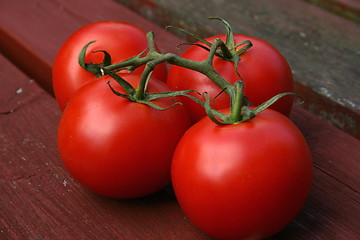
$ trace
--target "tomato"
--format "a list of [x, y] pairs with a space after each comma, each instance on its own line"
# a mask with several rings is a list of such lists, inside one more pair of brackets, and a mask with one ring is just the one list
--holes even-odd
[[306, 141], [296, 126], [285, 116], [271, 109], [266, 109], [251, 120], [233, 125], [217, 125], [206, 117], [191, 127], [184, 135], [180, 141], [173, 156], [172, 169], [172, 180], [174, 191], [180, 205], [192, 223], [209, 235], [221, 239], [262, 239], [272, 236], [290, 223], [300, 210], [306, 200], [312, 181], [312, 160]]
[[[74, 94], [83, 84], [96, 78], [95, 74], [88, 72], [79, 65], [78, 60], [79, 55], [83, 47], [91, 41], [97, 41], [89, 46], [85, 58], [85, 63], [102, 63], [104, 56], [102, 52], [93, 53], [92, 51], [103, 50], [107, 51], [112, 56], [112, 63], [117, 63], [139, 54], [147, 48], [148, 44], [145, 32], [141, 29], [129, 23], [112, 21], [100, 21], [84, 26], [71, 35], [64, 43], [59, 50], [56, 56], [53, 66], [52, 78], [55, 97], [62, 111], [66, 104]], [[154, 71], [153, 76], [163, 81], [166, 81], [167, 72], [166, 65], [160, 64]], [[133, 72], [141, 72], [144, 67], [140, 67]]]
[[[235, 44], [239, 43], [246, 40], [250, 40], [253, 44], [253, 46], [240, 55], [240, 61], [237, 68], [245, 84], [245, 94], [253, 105], [257, 106], [279, 93], [292, 92], [293, 88], [293, 76], [289, 64], [279, 51], [269, 43], [261, 39], [250, 36], [239, 34], [234, 34]], [[217, 96], [222, 90], [203, 74], [195, 71], [177, 66], [171, 66], [170, 70], [168, 74], [167, 82], [173, 90], [197, 89], [200, 93], [208, 92], [211, 98], [215, 98], [211, 105], [216, 109], [228, 108], [229, 104], [229, 97], [224, 93]], [[213, 63], [214, 69], [226, 80], [232, 84], [239, 79], [234, 67], [234, 63], [215, 56]], [[200, 47], [194, 45], [190, 47], [179, 56], [190, 60], [199, 61], [205, 60], [208, 56], [208, 52]], [[203, 108], [190, 99], [183, 98], [182, 100], [189, 110], [194, 122], [199, 120], [206, 115]], [[292, 97], [288, 96], [271, 106], [271, 108], [280, 112], [287, 116], [289, 115], [292, 105]], [[211, 43], [215, 40], [213, 39], [219, 38], [225, 41], [227, 35], [219, 35], [204, 39]], [[200, 41], [198, 44], [203, 45]]]
[[[63, 113], [58, 129], [58, 147], [62, 162], [71, 175], [79, 182], [91, 190], [101, 195], [114, 198], [132, 198], [141, 197], [158, 191], [170, 182], [170, 169], [172, 155], [178, 141], [190, 124], [186, 111], [182, 105], [176, 105], [164, 111], [157, 110], [144, 104], [134, 102], [114, 94], [106, 83], [110, 80], [110, 84], [116, 91], [124, 93], [123, 89], [112, 79], [108, 76], [104, 76], [81, 87], [70, 101]], [[165, 92], [169, 90], [166, 84], [155, 79], [151, 79], [148, 85], [148, 92]], [[168, 107], [178, 100], [177, 98], [161, 98], [151, 102], [162, 107]], [[122, 77], [136, 88], [141, 74], [121, 74]]]

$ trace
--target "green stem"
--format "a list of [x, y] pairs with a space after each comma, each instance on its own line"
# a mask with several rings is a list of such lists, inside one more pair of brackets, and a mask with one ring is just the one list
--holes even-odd
[[135, 92], [134, 97], [135, 100], [144, 100], [146, 93], [147, 85], [152, 73], [152, 71], [147, 70], [145, 74], [145, 68], [140, 80], [138, 87]]
[[[143, 71], [138, 88], [129, 90], [130, 98], [136, 101], [146, 101], [147, 97], [146, 89], [150, 78], [153, 71], [158, 64], [165, 62], [178, 66], [196, 71], [203, 74], [207, 77], [230, 96], [236, 95], [234, 91], [234, 86], [227, 81], [214, 69], [213, 64], [214, 58], [222, 48], [226, 48], [229, 54], [231, 54], [226, 47], [226, 44], [220, 39], [215, 39], [212, 44], [207, 58], [202, 61], [195, 61], [187, 59], [171, 53], [164, 54], [157, 52], [154, 41], [154, 34], [150, 31], [147, 35], [148, 44], [148, 48], [138, 55], [121, 62], [101, 67], [102, 72], [110, 74], [122, 84], [123, 82], [114, 72], [126, 69], [132, 71], [145, 64], [145, 68]], [[84, 55], [88, 46], [91, 42], [85, 46], [81, 54]], [[239, 114], [234, 113], [234, 119]]]
[[135, 99], [140, 100], [144, 100], [146, 93], [147, 86], [150, 79], [152, 73], [156, 66], [159, 64], [167, 61], [168, 57], [167, 55], [161, 55], [157, 58], [155, 58], [146, 63], [145, 67], [142, 73], [142, 75], [140, 80], [139, 85], [134, 96]]
[[[250, 40], [246, 40], [244, 41], [243, 41], [238, 44], [234, 47], [234, 52], [235, 50], [236, 55], [240, 56], [243, 53], [249, 49], [253, 46], [253, 44]], [[238, 50], [235, 49], [241, 46], [244, 45], [246, 45]]]
[[233, 122], [240, 122], [242, 117], [241, 110], [243, 106], [243, 97], [244, 97], [243, 93], [243, 89], [244, 85], [242, 81], [236, 81], [234, 85], [234, 95], [230, 98], [231, 100], [231, 104], [230, 111], [231, 109], [230, 116], [230, 121]]
[[236, 54], [231, 52], [235, 50], [233, 50], [226, 45], [222, 40], [219, 45], [220, 49], [219, 49], [217, 54], [221, 56], [220, 57], [224, 58], [226, 60], [230, 60], [230, 61], [232, 60], [234, 55]]
[[[216, 72], [212, 65], [213, 60], [217, 50], [220, 47], [224, 45], [223, 41], [219, 39], [215, 39], [211, 47], [209, 55], [207, 59], [199, 62], [183, 58], [175, 54], [170, 53], [162, 54], [156, 51], [154, 44], [153, 33], [149, 32], [147, 35], [149, 47], [149, 52], [143, 57], [143, 53], [122, 62], [111, 65], [104, 67], [107, 70], [115, 71], [118, 70], [125, 69], [129, 67], [133, 70], [140, 66], [144, 65], [146, 64], [150, 68], [144, 72], [143, 82], [147, 82], [146, 81], [145, 75], [154, 69], [156, 65], [163, 62], [167, 62], [171, 64], [197, 71], [203, 74], [213, 81], [216, 85], [229, 94], [230, 86], [233, 86], [223, 78], [222, 78], [220, 74]], [[142, 89], [137, 92], [139, 98], [144, 93], [140, 93], [145, 89], [141, 87]]]

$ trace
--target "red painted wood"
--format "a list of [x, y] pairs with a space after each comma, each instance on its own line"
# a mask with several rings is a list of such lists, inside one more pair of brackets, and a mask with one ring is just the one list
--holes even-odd
[[[103, 0], [100, 5], [86, 5], [78, 14], [68, 11], [72, 3], [74, 9], [81, 9], [79, 4], [92, 1], [74, 1], [65, 3], [56, 1], [24, 1], [0, 2], [0, 50], [21, 69], [34, 74], [26, 75], [2, 56], [0, 60], [0, 239], [119, 239], [208, 239], [186, 219], [173, 196], [166, 191], [162, 191], [149, 197], [135, 200], [114, 200], [101, 197], [89, 192], [72, 179], [63, 167], [56, 149], [56, 128], [61, 114], [54, 99], [36, 84], [33, 78], [44, 86], [51, 86], [49, 75], [53, 58], [61, 43], [77, 28], [91, 21], [109, 19], [114, 20], [125, 19], [142, 26], [148, 30], [156, 30], [158, 41], [165, 51], [176, 51], [171, 41], [178, 43], [179, 39], [110, 0]], [[360, 234], [360, 208], [359, 204], [360, 168], [360, 141], [329, 125], [299, 107], [294, 107], [291, 118], [301, 130], [309, 143], [314, 159], [315, 170], [314, 183], [309, 198], [302, 211], [290, 225], [272, 239], [312, 240], [325, 239], [357, 239]], [[21, 65], [31, 60], [31, 68], [27, 69]]]
[[[315, 118], [314, 116], [301, 108], [297, 108], [292, 114], [291, 118], [300, 129], [307, 140], [313, 156], [315, 169], [314, 180], [312, 190], [307, 203], [295, 222], [299, 223], [303, 229], [301, 239], [357, 239], [360, 234], [360, 200], [360, 141], [323, 121]], [[284, 232], [289, 231], [292, 237], [291, 227]], [[283, 238], [286, 239], [294, 239], [292, 238]]]
[[35, 82], [25, 75], [0, 55], [0, 113], [0, 240], [49, 239], [127, 239], [131, 240], [156, 239], [208, 239], [193, 226], [184, 216], [175, 199], [164, 190], [149, 197], [135, 200], [118, 200], [108, 199], [94, 194], [85, 189], [72, 179], [62, 165], [56, 147], [56, 129], [60, 116], [60, 112], [54, 99], [40, 88]]

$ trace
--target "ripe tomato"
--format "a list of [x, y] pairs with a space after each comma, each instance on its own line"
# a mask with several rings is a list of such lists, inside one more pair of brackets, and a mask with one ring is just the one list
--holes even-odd
[[[244, 92], [252, 104], [256, 106], [266, 101], [277, 94], [287, 92], [292, 92], [293, 88], [293, 78], [291, 70], [285, 58], [270, 44], [264, 40], [249, 36], [240, 34], [234, 34], [235, 44], [239, 43], [246, 40], [250, 40], [253, 44], [252, 47], [240, 55], [240, 61], [238, 65], [238, 70], [244, 82], [245, 86]], [[217, 97], [212, 103], [212, 107], [219, 109], [227, 108], [229, 105], [229, 97], [224, 93], [218, 96], [217, 95], [221, 92], [220, 88], [204, 75], [195, 71], [177, 66], [171, 66], [167, 80], [168, 85], [174, 90], [181, 90], [194, 89], [200, 92], [208, 92], [211, 98]], [[213, 63], [214, 69], [226, 80], [232, 84], [236, 81], [240, 80], [234, 68], [234, 63], [229, 61], [224, 60], [219, 57], [215, 56]], [[190, 60], [201, 61], [206, 59], [208, 55], [207, 51], [197, 46], [191, 46], [180, 56]], [[183, 98], [182, 100], [189, 110], [194, 122], [198, 121], [205, 116], [205, 112], [203, 108], [190, 99]], [[289, 115], [292, 105], [292, 96], [287, 96], [271, 106], [271, 108], [280, 112], [287, 116]], [[215, 38], [219, 38], [225, 42], [226, 35], [218, 35], [205, 39], [212, 44]], [[201, 45], [205, 45], [201, 42], [197, 43]]]
[[292, 221], [303, 205], [307, 197], [312, 182], [312, 160], [307, 144], [298, 128], [287, 117], [268, 108], [249, 121], [233, 125], [217, 125], [206, 117], [191, 127], [184, 135], [180, 141], [173, 156], [172, 169], [172, 181], [175, 194], [184, 212], [195, 225], [209, 235], [221, 239], [261, 239], [269, 237], [279, 231]]
[[[109, 79], [113, 88], [119, 92], [124, 93], [121, 87], [107, 75], [82, 86], [73, 97], [64, 111], [58, 129], [58, 147], [61, 158], [65, 167], [76, 180], [91, 190], [102, 195], [115, 198], [134, 198], [144, 196], [158, 191], [170, 182], [170, 174], [171, 158], [177, 143], [181, 136], [190, 125], [190, 121], [183, 106], [177, 105], [163, 111], [157, 110], [144, 104], [134, 102], [114, 94], [106, 83]], [[148, 86], [148, 92], [164, 92], [169, 90], [165, 83], [151, 79]], [[151, 101], [162, 107], [171, 106], [178, 98], [162, 98]], [[121, 76], [135, 87], [139, 82], [140, 74], [122, 74]]]
[[[88, 72], [79, 65], [78, 60], [79, 55], [83, 47], [91, 41], [97, 40], [88, 47], [86, 55], [85, 62], [90, 64], [90, 62], [99, 64], [103, 62], [104, 54], [100, 52], [94, 53], [91, 51], [103, 50], [107, 51], [112, 57], [112, 63], [117, 63], [139, 54], [146, 49], [148, 45], [145, 32], [141, 29], [129, 23], [112, 21], [101, 21], [86, 25], [71, 35], [60, 48], [56, 56], [53, 66], [53, 71], [52, 75], [54, 94], [61, 109], [63, 110], [66, 104], [74, 94], [83, 84], [96, 78], [95, 74]], [[163, 81], [166, 81], [167, 72], [166, 65], [160, 64], [154, 71], [153, 76]], [[144, 67], [140, 67], [133, 72], [141, 72]]]

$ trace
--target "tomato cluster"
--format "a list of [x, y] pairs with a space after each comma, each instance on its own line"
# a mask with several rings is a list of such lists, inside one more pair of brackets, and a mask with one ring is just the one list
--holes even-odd
[[146, 196], [172, 184], [178, 203], [193, 224], [209, 235], [221, 239], [261, 239], [274, 235], [291, 222], [305, 202], [312, 182], [312, 159], [307, 143], [299, 130], [288, 118], [293, 102], [291, 95], [293, 80], [290, 68], [284, 57], [268, 42], [254, 37], [233, 33], [229, 24], [221, 18], [228, 33], [203, 39], [193, 34], [200, 41], [190, 46], [182, 55], [160, 53], [154, 43], [153, 33], [146, 33], [138, 27], [128, 23], [118, 22], [95, 22], [84, 27], [73, 34], [59, 50], [53, 68], [53, 81], [55, 96], [63, 112], [58, 129], [58, 148], [62, 162], [71, 175], [80, 183], [96, 193], [113, 198], [136, 198]]

